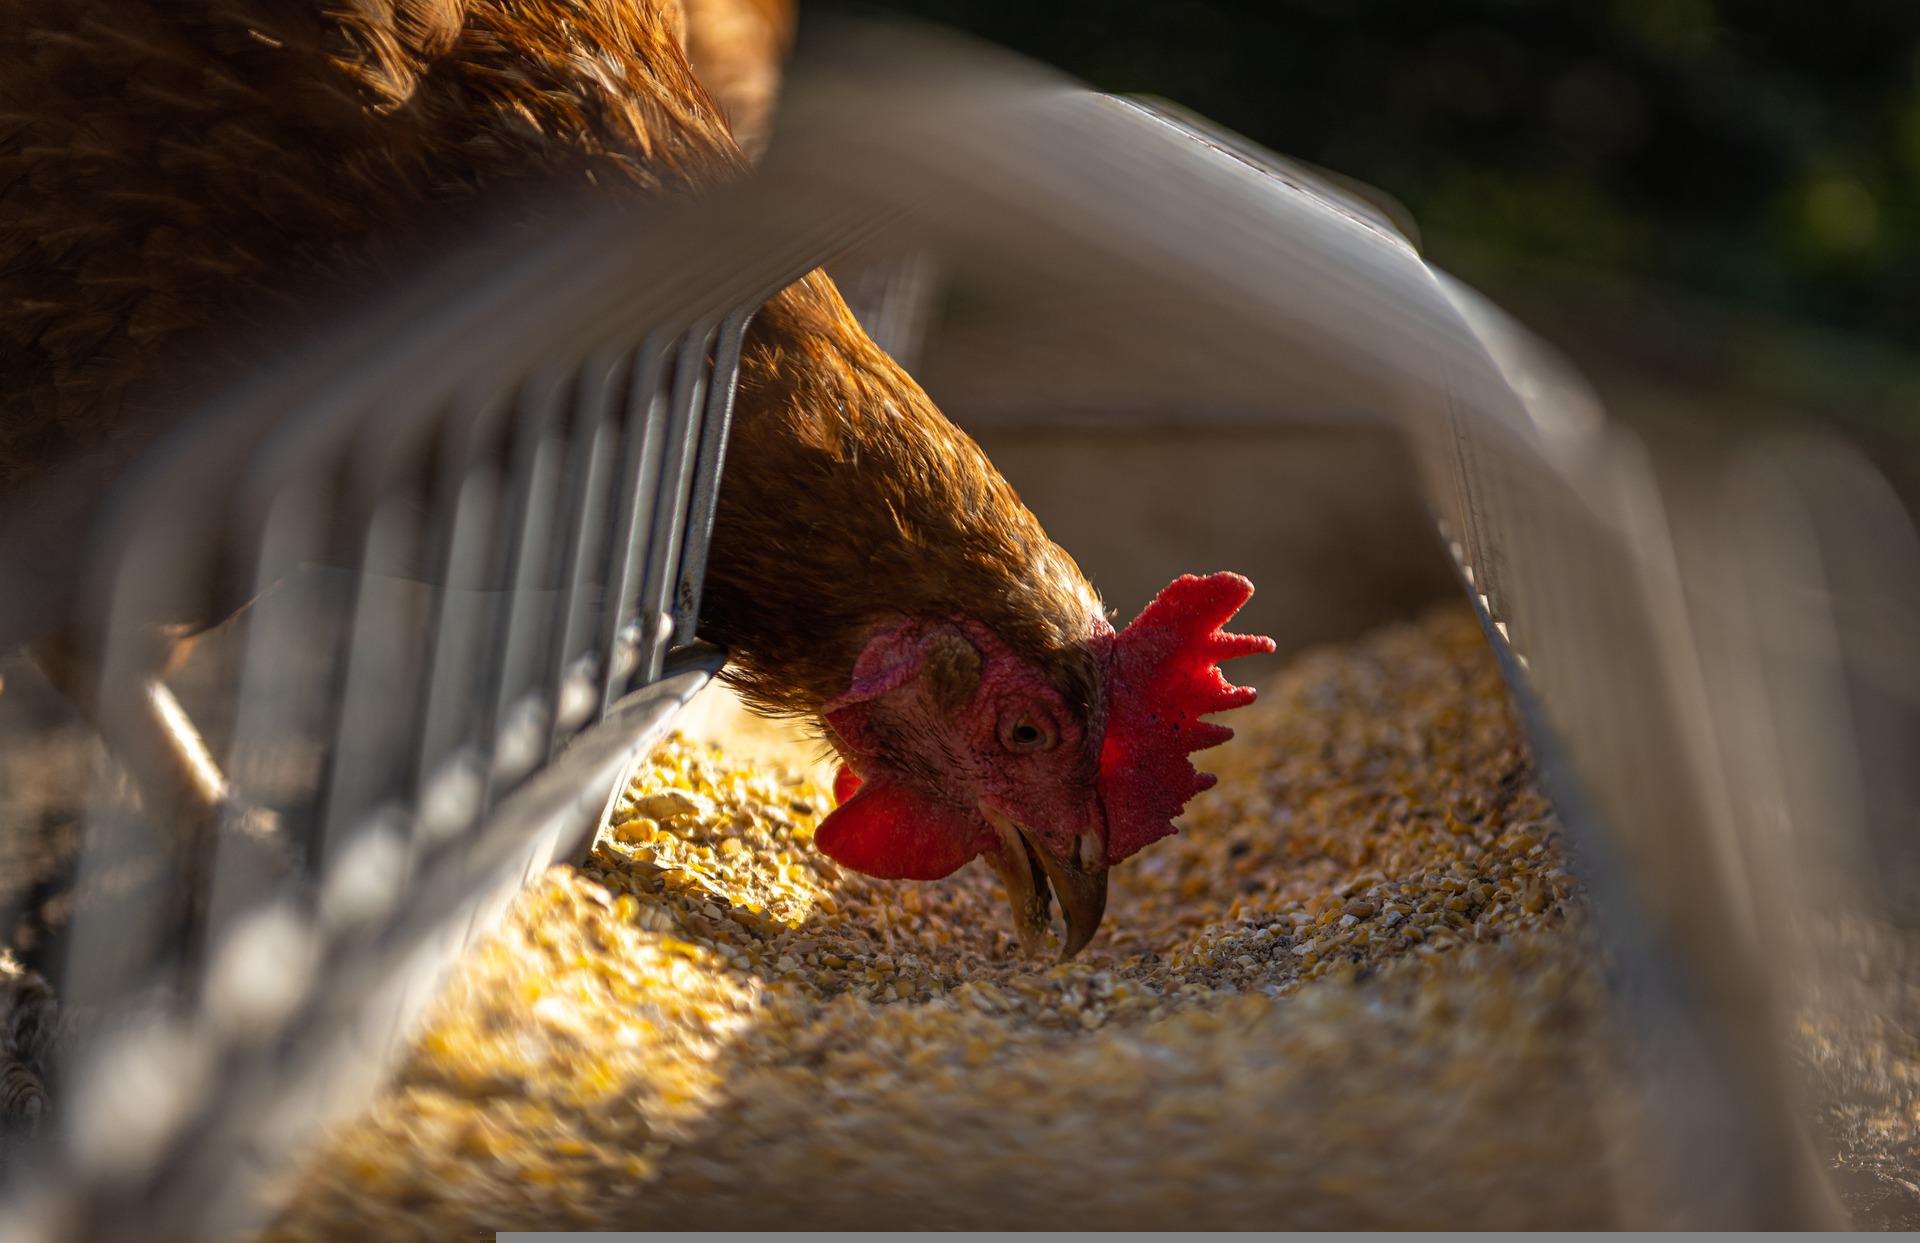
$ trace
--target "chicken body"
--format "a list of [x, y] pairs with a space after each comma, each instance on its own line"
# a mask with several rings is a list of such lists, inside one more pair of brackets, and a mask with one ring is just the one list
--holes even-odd
[[[0, 339], [9, 344], [0, 404], [0, 505], [48, 469], [139, 432], [190, 377], [248, 364], [249, 329], [288, 336], [339, 287], [376, 287], [408, 242], [430, 237], [469, 200], [533, 184], [587, 178], [615, 194], [686, 194], [743, 173], [747, 163], [687, 58], [684, 14], [672, 0], [395, 0], [338, 6], [226, 0], [194, 7], [144, 0], [11, 0], [0, 11], [16, 38], [1, 53]], [[750, 327], [710, 575], [707, 627], [736, 653], [740, 679], [761, 706], [807, 714], [846, 687], [863, 621], [886, 611], [978, 609], [1037, 652], [1067, 650], [1100, 611], [1092, 590], [969, 439], [946, 421], [909, 377], [869, 341], [826, 278], [816, 273], [773, 299]], [[771, 67], [739, 68], [709, 52], [763, 110]], [[753, 15], [770, 10], [766, 0], [734, 0]], [[692, 0], [696, 12], [726, 8], [716, 0]]]
[[335, 292], [380, 287], [393, 258], [433, 238], [472, 201], [533, 183], [585, 179], [642, 193], [682, 193], [739, 173], [745, 164], [683, 54], [683, 16], [672, 0], [398, 0], [343, 4], [278, 0], [0, 0], [8, 37], [0, 43], [0, 334], [7, 382], [0, 403], [0, 502], [29, 476], [140, 430], [182, 388], [247, 364], [259, 337], [294, 338]]
[[[762, 128], [786, 28], [768, 0], [542, 0], [205, 0], [0, 0], [0, 296], [0, 510], [47, 469], [136, 441], [190, 384], [252, 365], [255, 336], [296, 337], [338, 289], [377, 288], [400, 256], [471, 206], [537, 184], [587, 181], [608, 195], [688, 195], [746, 172], [747, 160], [689, 61], [687, 19], [732, 3], [760, 17], [692, 44], [743, 123]], [[1068, 953], [1090, 938], [1103, 904], [1105, 866], [1173, 828], [1141, 783], [1192, 793], [1183, 740], [1114, 727], [1115, 669], [1150, 670], [1205, 634], [1143, 633], [1129, 665], [1093, 589], [978, 449], [862, 331], [830, 282], [815, 272], [774, 298], [753, 321], [743, 352], [733, 431], [710, 549], [701, 632], [730, 649], [729, 677], [760, 710], [814, 719], [865, 784], [820, 836], [823, 850], [874, 874], [931, 878], [984, 854], [1003, 872], [1027, 941], [1042, 939], [1050, 879], [1069, 915]], [[1124, 841], [1108, 832], [1121, 798], [1150, 810]], [[1179, 759], [1183, 772], [1142, 760], [1152, 746]]]

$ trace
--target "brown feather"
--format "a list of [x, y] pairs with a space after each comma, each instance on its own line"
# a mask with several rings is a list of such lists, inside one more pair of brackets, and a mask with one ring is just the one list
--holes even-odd
[[919, 386], [860, 330], [829, 280], [815, 272], [775, 300], [756, 319], [743, 356], [741, 389], [707, 581], [705, 630], [735, 653], [729, 679], [756, 706], [776, 714], [810, 714], [845, 689], [860, 649], [875, 624], [901, 616], [972, 617], [994, 628], [1013, 648], [1046, 667], [1071, 703], [1091, 705], [1098, 676], [1083, 645], [1100, 613], [1099, 601], [1071, 558], [1053, 543], [971, 438], [944, 418]]
[[[0, 0], [0, 274], [0, 502], [43, 471], [139, 432], [190, 355], [200, 368], [247, 365], [228, 345], [256, 325], [295, 328], [322, 282], [374, 282], [394, 241], [426, 236], [461, 204], [519, 186], [572, 178], [643, 194], [683, 194], [740, 174], [746, 161], [686, 57], [682, 7], [668, 0], [272, 0]], [[829, 281], [817, 272], [775, 298], [751, 328], [711, 560], [703, 630], [734, 650], [733, 680], [765, 711], [810, 714], [842, 688], [874, 623], [899, 614], [976, 617], [1049, 669], [1072, 702], [1092, 703], [1098, 675], [1081, 646], [1100, 608], [1091, 588], [978, 450], [862, 332]], [[765, 54], [736, 43], [732, 55], [765, 97]], [[736, 0], [767, 8], [781, 47], [780, 0]]]
[[682, 0], [687, 16], [687, 52], [690, 63], [719, 108], [739, 146], [750, 156], [757, 156], [767, 143], [779, 90], [782, 65], [794, 38], [796, 13], [792, 0]]

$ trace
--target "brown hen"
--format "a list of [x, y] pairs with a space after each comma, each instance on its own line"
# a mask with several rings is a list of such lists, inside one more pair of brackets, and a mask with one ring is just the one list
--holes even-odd
[[[138, 439], [192, 376], [246, 364], [231, 346], [257, 324], [285, 333], [322, 304], [316, 290], [379, 282], [396, 247], [430, 236], [464, 205], [537, 183], [589, 180], [607, 194], [684, 195], [744, 173], [748, 164], [724, 116], [763, 136], [791, 15], [762, 0], [492, 0], [207, 0], [4, 0], [0, 71], [0, 507], [48, 470]], [[745, 346], [732, 438], [711, 546], [701, 633], [730, 649], [729, 677], [760, 710], [812, 718], [845, 759], [844, 804], [820, 829], [821, 849], [873, 875], [934, 878], [984, 854], [1005, 878], [1024, 943], [1045, 943], [1050, 881], [1068, 915], [1067, 954], [1091, 938], [1102, 914], [1107, 866], [1167, 832], [1184, 800], [1207, 784], [1185, 757], [1226, 732], [1197, 718], [1251, 697], [1226, 686], [1214, 663], [1265, 644], [1217, 633], [1251, 588], [1233, 576], [1180, 580], [1128, 631], [1115, 635], [1091, 586], [976, 447], [862, 331], [830, 282], [815, 272], [774, 298], [754, 320]], [[115, 741], [151, 787], [171, 783], [190, 806], [221, 808], [227, 791], [190, 736], [154, 745], [165, 720]], [[82, 635], [43, 638], [34, 649], [62, 686], [86, 699]], [[153, 690], [168, 657], [156, 643]], [[724, 113], [692, 66], [728, 100]]]

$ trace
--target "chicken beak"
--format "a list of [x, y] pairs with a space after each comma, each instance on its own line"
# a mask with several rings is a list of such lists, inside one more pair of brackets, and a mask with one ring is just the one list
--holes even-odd
[[981, 810], [999, 838], [999, 848], [988, 855], [1005, 885], [1018, 937], [1025, 953], [1035, 957], [1044, 951], [1051, 921], [1049, 914], [1049, 882], [1068, 924], [1060, 956], [1062, 962], [1073, 957], [1092, 940], [1103, 918], [1107, 891], [1107, 871], [1097, 849], [1079, 849], [1071, 860], [1058, 858], [1029, 832], [997, 811], [982, 805]]
[[[1061, 961], [1071, 959], [1092, 940], [1102, 922], [1107, 896], [1108, 876], [1102, 858], [1096, 871], [1088, 869], [1077, 856], [1085, 852], [1076, 849], [1074, 860], [1061, 859], [1029, 840], [1027, 844], [1046, 872], [1067, 921], [1067, 932], [1061, 953]], [[1091, 839], [1081, 838], [1082, 844]]]

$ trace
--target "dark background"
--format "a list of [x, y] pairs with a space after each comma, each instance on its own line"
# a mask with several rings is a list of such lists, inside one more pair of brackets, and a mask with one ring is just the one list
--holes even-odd
[[1156, 4], [1058, 0], [886, 0], [871, 7], [946, 24], [1042, 60], [1108, 90], [1163, 95], [1276, 150], [1367, 182], [1402, 202], [1418, 222], [1425, 254], [1503, 300], [1592, 372], [1647, 377], [1740, 409], [1788, 409], [1887, 429], [1911, 429], [1920, 400], [1912, 358], [1920, 348], [1920, 0], [1165, 0]]

